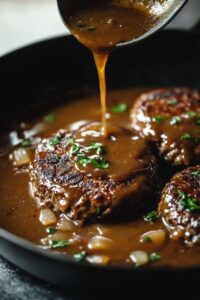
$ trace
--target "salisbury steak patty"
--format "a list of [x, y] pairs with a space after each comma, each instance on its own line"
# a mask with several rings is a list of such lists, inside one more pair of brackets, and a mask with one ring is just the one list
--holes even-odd
[[185, 88], [169, 88], [167, 89], [160, 89], [151, 91], [143, 94], [138, 98], [133, 106], [131, 113], [132, 127], [138, 131], [145, 138], [156, 143], [158, 147], [160, 155], [162, 156], [173, 165], [188, 165], [194, 162], [200, 162], [200, 92], [196, 90]]
[[166, 186], [162, 193], [161, 201], [159, 205], [159, 213], [163, 218], [164, 222], [172, 232], [177, 233], [179, 237], [183, 238], [188, 245], [192, 245], [196, 244], [200, 245], [200, 165], [188, 168], [181, 172], [176, 174]]
[[69, 218], [82, 222], [94, 220], [110, 214], [117, 208], [121, 208], [121, 210], [131, 210], [133, 214], [144, 204], [148, 207], [152, 204], [152, 198], [148, 197], [156, 185], [156, 162], [154, 157], [149, 151], [144, 140], [129, 130], [123, 129], [109, 124], [109, 136], [105, 140], [100, 133], [101, 127], [99, 123], [93, 123], [85, 126], [74, 132], [68, 132], [64, 130], [60, 130], [55, 136], [44, 139], [37, 147], [34, 160], [30, 167], [30, 171], [31, 181], [34, 192], [34, 196], [41, 205], [48, 206], [54, 208], [55, 210], [65, 212]]

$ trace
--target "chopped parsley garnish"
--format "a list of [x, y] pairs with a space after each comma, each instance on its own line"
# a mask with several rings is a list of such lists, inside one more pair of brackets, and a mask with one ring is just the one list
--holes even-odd
[[104, 212], [101, 207], [98, 207], [96, 210], [96, 215], [98, 219], [102, 219], [104, 215]]
[[73, 143], [69, 151], [69, 154], [74, 154], [79, 152], [80, 150], [80, 148], [78, 144], [74, 143]]
[[194, 139], [190, 133], [185, 133], [181, 136], [181, 140], [193, 140]]
[[91, 160], [91, 164], [95, 167], [101, 169], [107, 169], [109, 166], [108, 160], [107, 162], [105, 159], [97, 158], [98, 159], [93, 159]]
[[155, 262], [160, 260], [161, 259], [161, 255], [158, 253], [154, 252], [152, 253], [151, 253], [149, 257], [151, 262]]
[[200, 125], [200, 118], [197, 118], [195, 122], [197, 125]]
[[145, 220], [151, 224], [158, 218], [158, 215], [156, 211], [154, 210], [150, 212], [144, 217]]
[[84, 29], [87, 31], [91, 31], [89, 32], [93, 31], [96, 31], [96, 27], [94, 26], [89, 26]]
[[49, 143], [51, 146], [55, 146], [55, 145], [59, 144], [59, 143], [61, 140], [62, 139], [60, 135], [58, 135], [50, 139]]
[[147, 243], [151, 243], [152, 241], [150, 237], [148, 236], [144, 236], [143, 238], [143, 242]]
[[190, 117], [188, 118], [196, 117], [197, 116], [197, 112], [193, 111], [188, 111], [190, 112], [186, 112], [186, 116]]
[[158, 123], [165, 120], [165, 116], [161, 115], [155, 115], [152, 119], [153, 122]]
[[[72, 155], [76, 155], [76, 160], [78, 164], [83, 166], [86, 167], [87, 165], [91, 165], [96, 168], [102, 169], [106, 169], [109, 167], [109, 163], [104, 158], [100, 156], [101, 154], [105, 153], [105, 151], [102, 145], [102, 144], [95, 142], [92, 143], [88, 146], [82, 146], [73, 142], [69, 150], [69, 154]], [[95, 157], [94, 155], [91, 157], [90, 157], [85, 154], [89, 152], [95, 152], [98, 156]]]
[[190, 173], [190, 175], [196, 177], [194, 176], [199, 176], [200, 175], [200, 171], [194, 171]]
[[195, 212], [199, 212], [200, 210], [200, 205], [197, 199], [193, 197], [188, 195], [182, 191], [180, 190], [177, 191], [177, 192], [181, 201], [180, 203], [183, 208], [189, 212], [193, 213]]
[[90, 146], [81, 148], [78, 144], [72, 142], [72, 145], [69, 151], [70, 154], [78, 154], [83, 155], [83, 153], [88, 153], [86, 152], [94, 151], [99, 155], [105, 153], [104, 149], [103, 148], [102, 144], [94, 142], [93, 144], [92, 142]]
[[79, 156], [78, 157], [78, 162], [77, 160], [78, 164], [79, 164], [83, 166], [87, 166], [89, 164], [95, 167], [96, 168], [103, 169], [107, 169], [109, 166], [109, 162], [104, 159], [99, 157], [95, 158], [90, 158], [86, 156], [82, 155], [81, 155]]
[[197, 199], [192, 197], [189, 197], [181, 201], [181, 205], [182, 205], [184, 209], [188, 210], [190, 212], [196, 212], [200, 211], [200, 205], [198, 203]]
[[79, 165], [86, 166], [91, 163], [91, 159], [88, 157], [84, 155], [80, 155], [79, 154], [78, 159], [77, 161]]
[[167, 100], [167, 102], [170, 106], [171, 105], [175, 106], [178, 102], [176, 98], [172, 98], [172, 99]]
[[68, 246], [69, 246], [70, 242], [69, 244], [69, 241], [52, 241], [52, 247], [53, 249], [64, 248]]
[[96, 214], [98, 217], [101, 213], [101, 208], [99, 206], [96, 210]]
[[79, 253], [77, 253], [73, 255], [74, 258], [76, 262], [79, 262], [85, 260], [85, 259], [87, 256], [87, 252], [86, 251], [82, 251]]
[[47, 227], [47, 233], [49, 234], [53, 234], [57, 232], [57, 229], [53, 227], [49, 227], [48, 229]]
[[179, 116], [176, 116], [172, 117], [172, 118], [170, 122], [171, 125], [179, 125], [177, 124], [181, 123], [181, 118]]
[[96, 29], [96, 27], [91, 25], [85, 24], [87, 23], [83, 23], [80, 21], [77, 22], [77, 27], [79, 27], [79, 29], [89, 31], [95, 31]]
[[21, 146], [24, 147], [31, 147], [32, 145], [32, 143], [30, 139], [25, 139], [21, 142]]
[[54, 114], [48, 114], [50, 115], [46, 115], [44, 118], [44, 121], [48, 122], [52, 122], [55, 121], [56, 118]]
[[177, 192], [179, 196], [180, 200], [182, 200], [186, 198], [186, 194], [182, 191], [181, 190], [177, 190]]
[[121, 103], [117, 104], [117, 105], [112, 107], [111, 110], [113, 113], [121, 113], [125, 112], [128, 108], [128, 105], [125, 103]]
[[93, 143], [88, 147], [85, 148], [85, 151], [88, 151], [93, 150], [99, 155], [104, 153], [105, 152], [103, 148], [102, 144], [98, 143], [94, 143], [96, 142]]

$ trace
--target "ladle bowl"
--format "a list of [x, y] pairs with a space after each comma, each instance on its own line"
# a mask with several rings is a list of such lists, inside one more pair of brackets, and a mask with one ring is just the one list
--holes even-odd
[[[150, 36], [162, 28], [166, 25], [172, 20], [187, 1], [188, 0], [145, 0], [141, 2], [144, 2], [148, 6], [150, 13], [154, 14], [157, 18], [158, 16], [158, 21], [146, 32], [142, 35], [127, 42], [124, 42], [117, 45], [118, 46], [122, 46], [127, 45], [132, 43], [136, 43]], [[57, 0], [59, 12], [64, 23], [68, 28], [70, 30], [68, 26], [67, 21], [70, 15], [73, 13], [74, 7], [81, 2], [82, 2], [84, 7], [85, 3], [86, 5], [88, 0]], [[126, 4], [130, 2], [130, 5], [134, 5], [134, 2], [140, 2], [136, 0], [121, 0], [122, 4]], [[114, 0], [97, 0], [100, 1], [110, 2], [114, 3]]]

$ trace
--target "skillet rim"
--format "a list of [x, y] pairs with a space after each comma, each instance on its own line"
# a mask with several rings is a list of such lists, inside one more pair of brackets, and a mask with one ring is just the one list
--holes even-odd
[[[97, 271], [102, 269], [106, 271], [125, 271], [131, 273], [131, 272], [148, 274], [153, 272], [155, 273], [166, 272], [164, 273], [179, 272], [200, 271], [200, 265], [196, 266], [182, 267], [173, 267], [161, 266], [149, 265], [146, 267], [135, 268], [128, 265], [115, 265], [101, 266], [92, 264], [85, 262], [77, 262], [73, 260], [72, 256], [58, 253], [40, 248], [35, 244], [12, 233], [0, 227], [0, 245], [2, 239], [21, 248], [25, 250], [33, 253], [38, 254], [48, 259], [66, 263], [66, 265], [82, 267], [83, 268]], [[71, 35], [61, 35], [61, 36], [50, 38], [33, 43], [17, 49], [8, 53], [0, 57], [0, 65], [10, 59], [27, 51], [37, 49], [41, 46], [48, 46], [48, 44], [56, 44], [56, 42], [68, 39], [75, 40]], [[183, 30], [172, 30], [170, 29], [156, 34], [153, 36], [160, 35], [175, 35], [179, 34], [196, 37], [200, 37], [200, 32], [190, 32]], [[6, 258], [3, 254], [2, 256]], [[120, 46], [119, 49], [120, 52]], [[1, 255], [1, 249], [0, 252]]]

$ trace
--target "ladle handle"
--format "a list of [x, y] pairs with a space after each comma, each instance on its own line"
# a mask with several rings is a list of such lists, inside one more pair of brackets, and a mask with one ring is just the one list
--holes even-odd
[[191, 31], [192, 30], [200, 30], [200, 1], [198, 0], [189, 0], [183, 8], [175, 18], [166, 28], [167, 29], [179, 29]]

